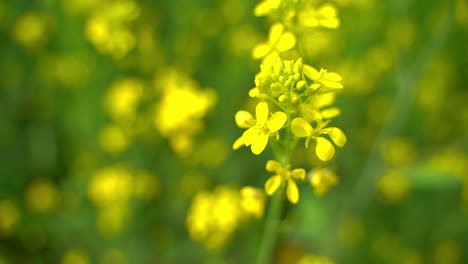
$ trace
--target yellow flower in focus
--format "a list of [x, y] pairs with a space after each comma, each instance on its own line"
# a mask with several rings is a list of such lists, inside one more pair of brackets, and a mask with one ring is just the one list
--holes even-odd
[[308, 175], [308, 177], [310, 184], [314, 189], [315, 194], [319, 196], [322, 196], [329, 192], [329, 190], [338, 184], [339, 180], [335, 173], [334, 173], [328, 169], [319, 169], [315, 170], [312, 170]]
[[299, 23], [304, 26], [309, 27], [316, 27], [320, 26], [328, 28], [337, 28], [341, 22], [337, 16], [337, 9], [332, 4], [326, 4], [322, 6], [317, 8], [308, 8], [304, 11], [300, 13], [299, 18]]
[[254, 59], [258, 59], [263, 58], [265, 62], [272, 63], [278, 57], [279, 53], [284, 52], [290, 50], [295, 46], [296, 42], [296, 38], [293, 33], [285, 30], [284, 25], [280, 23], [275, 23], [270, 29], [268, 42], [257, 45], [253, 50], [252, 55]]
[[255, 16], [259, 16], [258, 17], [267, 15], [271, 13], [273, 11], [277, 9], [280, 5], [282, 1], [283, 0], [263, 0], [263, 1], [256, 5], [254, 12]]
[[265, 102], [259, 102], [256, 107], [256, 120], [248, 111], [238, 111], [235, 116], [236, 124], [241, 128], [248, 128], [239, 139], [237, 139], [232, 148], [236, 149], [243, 145], [247, 146], [251, 146], [252, 153], [258, 155], [264, 150], [267, 145], [270, 135], [276, 135], [277, 139], [279, 137], [278, 130], [282, 128], [287, 120], [287, 116], [284, 112], [278, 111], [271, 115], [271, 116], [268, 120], [269, 113], [268, 104]]
[[316, 143], [315, 151], [319, 160], [326, 161], [331, 160], [335, 154], [335, 150], [332, 144], [326, 138], [319, 136], [326, 133], [332, 140], [336, 146], [341, 147], [345, 144], [347, 140], [345, 135], [341, 129], [334, 127], [324, 128], [328, 122], [322, 123], [315, 129], [304, 119], [299, 117], [292, 120], [291, 125], [291, 130], [295, 136], [302, 138], [303, 137], [307, 138], [305, 142], [306, 149], [309, 145], [309, 141], [313, 139]]
[[53, 183], [44, 179], [33, 181], [26, 191], [25, 195], [25, 199], [26, 205], [31, 211], [39, 213], [45, 213], [49, 212], [53, 210], [57, 207], [60, 200], [60, 194], [59, 192]]
[[265, 201], [265, 196], [263, 190], [248, 186], [242, 188], [240, 192], [241, 194], [241, 205], [243, 209], [246, 213], [250, 214], [257, 218], [261, 218], [262, 217], [264, 213]]
[[299, 169], [289, 170], [289, 165], [284, 167], [278, 162], [273, 160], [269, 160], [266, 165], [266, 170], [269, 172], [275, 172], [276, 174], [268, 179], [265, 184], [265, 190], [268, 195], [272, 196], [281, 185], [287, 184], [286, 190], [287, 198], [291, 203], [296, 204], [299, 200], [299, 190], [295, 181], [296, 180], [304, 180], [306, 176], [306, 173], [304, 169]]
[[0, 238], [1, 238], [10, 234], [13, 232], [19, 220], [20, 216], [18, 210], [15, 205], [11, 201], [7, 200], [2, 200], [4, 201], [0, 201]]
[[303, 65], [303, 71], [306, 76], [310, 79], [314, 81], [314, 84], [311, 85], [310, 88], [315, 91], [322, 87], [330, 89], [342, 89], [343, 85], [341, 84], [342, 78], [340, 75], [334, 72], [328, 72], [328, 71], [324, 69], [320, 69], [320, 71], [319, 71], [313, 67], [308, 65]]
[[396, 203], [401, 201], [407, 196], [410, 191], [410, 184], [408, 179], [402, 174], [398, 171], [392, 170], [386, 173], [380, 177], [377, 183], [377, 188], [379, 192], [383, 197], [387, 201], [391, 203]]

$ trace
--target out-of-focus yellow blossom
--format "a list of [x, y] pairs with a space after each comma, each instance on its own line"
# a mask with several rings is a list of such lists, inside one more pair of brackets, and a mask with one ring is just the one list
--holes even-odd
[[159, 180], [156, 176], [144, 171], [139, 172], [135, 173], [133, 181], [134, 191], [134, 197], [143, 200], [151, 200], [155, 198], [159, 195], [161, 189]]
[[105, 2], [98, 6], [88, 20], [86, 26], [85, 35], [101, 53], [110, 55], [115, 59], [120, 59], [126, 56], [128, 52], [134, 48], [136, 40], [136, 38], [131, 28], [132, 23], [140, 16], [140, 9], [134, 1], [130, 0], [123, 0], [121, 1], [117, 1]]
[[325, 4], [319, 7], [309, 7], [300, 13], [299, 18], [299, 24], [308, 27], [316, 27], [320, 26], [328, 28], [335, 28], [339, 27], [340, 21], [337, 15], [338, 12], [335, 6], [331, 4]]
[[264, 58], [265, 63], [270, 63], [274, 62], [281, 52], [284, 52], [292, 49], [296, 44], [296, 38], [293, 33], [289, 31], [285, 31], [284, 25], [280, 23], [272, 25], [270, 29], [268, 42], [257, 45], [253, 50], [252, 56], [256, 59]]
[[242, 209], [241, 202], [240, 192], [230, 187], [224, 186], [219, 186], [212, 192], [203, 191], [195, 195], [187, 214], [186, 223], [190, 236], [193, 240], [201, 243], [207, 248], [211, 250], [217, 249], [224, 245], [238, 227], [242, 220], [246, 215]]
[[13, 202], [9, 200], [2, 200], [4, 201], [0, 201], [0, 238], [7, 236], [13, 232], [20, 219], [20, 215], [18, 211], [18, 210]]
[[235, 116], [236, 124], [241, 128], [248, 128], [239, 139], [236, 140], [233, 145], [233, 149], [236, 149], [244, 145], [247, 146], [251, 146], [251, 152], [257, 155], [263, 152], [263, 151], [267, 145], [269, 137], [273, 135], [278, 139], [279, 135], [278, 130], [282, 128], [287, 120], [287, 116], [284, 112], [278, 111], [273, 114], [268, 119], [269, 113], [268, 104], [265, 102], [259, 102], [256, 107], [256, 120], [248, 111], [238, 111]]
[[104, 252], [99, 259], [99, 260], [98, 264], [125, 264], [129, 263], [127, 257], [121, 250], [117, 249], [109, 249], [104, 251]]
[[462, 250], [459, 243], [457, 241], [449, 240], [445, 240], [447, 241], [442, 241], [437, 245], [433, 251], [433, 255], [432, 259], [434, 264], [452, 264], [461, 263], [462, 257]]
[[46, 213], [51, 211], [55, 209], [60, 201], [60, 194], [55, 185], [51, 182], [45, 179], [41, 179], [33, 182], [29, 185], [25, 193], [25, 201], [27, 208], [33, 212], [40, 213]]
[[97, 8], [97, 7], [102, 1], [99, 2], [94, 0], [62, 0], [62, 4], [65, 10], [69, 13], [74, 15], [77, 14], [85, 14], [91, 12], [93, 8]]
[[45, 19], [42, 15], [34, 13], [26, 13], [21, 16], [17, 20], [12, 33], [15, 40], [26, 48], [29, 49], [34, 49], [45, 41], [47, 28], [47, 24]]
[[130, 143], [130, 139], [126, 132], [119, 126], [115, 125], [108, 125], [100, 131], [99, 138], [99, 144], [102, 149], [106, 152], [112, 154], [118, 154], [126, 150]]
[[256, 5], [254, 12], [255, 16], [264, 16], [269, 14], [273, 11], [274, 11], [280, 7], [282, 0], [262, 0], [261, 2]]
[[386, 37], [387, 39], [386, 43], [388, 43], [392, 52], [400, 52], [408, 49], [412, 46], [416, 39], [418, 31], [413, 21], [407, 19], [403, 20], [397, 21], [388, 26], [388, 30], [386, 33]]
[[214, 91], [210, 89], [203, 90], [199, 88], [198, 84], [181, 73], [177, 71], [173, 71], [163, 75], [165, 77], [158, 77], [155, 84], [161, 93], [161, 99], [155, 108], [154, 125], [164, 138], [168, 138], [174, 149], [180, 154], [186, 154], [190, 152], [192, 148], [191, 138], [199, 133], [203, 127], [202, 119], [214, 105], [217, 99]]
[[114, 205], [104, 208], [100, 209], [97, 213], [97, 226], [100, 234], [106, 237], [110, 237], [118, 235], [124, 230], [127, 225], [128, 218], [129, 212], [126, 204], [121, 205]]
[[320, 169], [316, 169], [309, 172], [307, 176], [310, 184], [314, 190], [315, 194], [319, 196], [322, 196], [328, 193], [331, 189], [332, 188], [338, 184], [339, 180], [339, 179], [335, 173], [328, 169], [324, 168]]
[[342, 219], [339, 224], [337, 232], [338, 237], [340, 241], [344, 244], [348, 246], [357, 246], [363, 239], [365, 230], [363, 222], [359, 217], [349, 216]]
[[303, 67], [303, 71], [306, 76], [310, 79], [314, 81], [314, 84], [313, 84], [309, 87], [314, 90], [318, 90], [319, 88], [326, 89], [342, 89], [343, 85], [341, 84], [342, 78], [340, 75], [334, 72], [329, 72], [323, 68], [319, 71], [317, 70], [313, 67], [308, 65], [304, 65]]
[[295, 136], [301, 138], [305, 137], [306, 139], [305, 143], [306, 149], [309, 145], [310, 140], [314, 140], [316, 143], [315, 151], [317, 155], [317, 157], [324, 161], [327, 161], [333, 158], [335, 154], [335, 150], [332, 144], [326, 139], [319, 135], [328, 135], [338, 147], [342, 147], [346, 142], [346, 137], [342, 130], [336, 127], [323, 128], [328, 124], [328, 122], [320, 123], [318, 128], [314, 129], [304, 118], [299, 117], [292, 120], [291, 125], [291, 130]]
[[123, 78], [114, 82], [107, 92], [105, 99], [105, 107], [107, 111], [115, 121], [122, 122], [129, 122], [133, 121], [136, 117], [136, 115], [138, 104], [143, 95], [144, 87], [143, 82], [137, 79], [131, 78]]
[[246, 186], [241, 189], [240, 194], [241, 192], [241, 205], [243, 210], [249, 214], [250, 214], [257, 218], [261, 218], [262, 217], [264, 213], [265, 201], [265, 196], [263, 190], [249, 186]]
[[122, 165], [114, 165], [114, 166], [102, 168], [96, 171], [89, 185], [88, 194], [89, 198], [97, 207], [102, 208], [125, 203], [130, 199], [133, 188], [133, 183], [129, 169]]
[[303, 168], [290, 170], [289, 165], [285, 166], [281, 165], [278, 161], [270, 160], [266, 164], [266, 170], [269, 172], [275, 172], [276, 174], [268, 179], [265, 184], [265, 190], [267, 194], [271, 196], [275, 193], [278, 188], [282, 187], [283, 184], [286, 184], [286, 194], [288, 199], [291, 203], [296, 204], [299, 200], [299, 190], [295, 181], [298, 180], [305, 180], [306, 176], [305, 170]]
[[388, 170], [384, 175], [380, 177], [377, 183], [377, 188], [379, 192], [383, 197], [387, 201], [391, 203], [396, 203], [402, 201], [407, 196], [410, 191], [410, 185], [409, 181], [405, 175], [400, 172], [396, 170]]
[[297, 263], [298, 264], [334, 264], [335, 262], [329, 258], [324, 256], [310, 255], [305, 255], [301, 257]]
[[61, 260], [61, 264], [89, 264], [90, 260], [88, 254], [82, 249], [77, 248], [73, 248], [69, 250], [63, 255], [63, 256]]
[[81, 54], [61, 54], [59, 55], [50, 55], [42, 57], [42, 59], [38, 61], [40, 66], [39, 66], [40, 77], [44, 78], [44, 81], [53, 83], [50, 85], [58, 85], [58, 87], [72, 89], [82, 87], [90, 78], [90, 77], [94, 72], [94, 64], [91, 63], [87, 57]]
[[416, 160], [417, 156], [417, 151], [413, 143], [407, 139], [401, 138], [395, 138], [389, 140], [383, 144], [382, 150], [382, 156], [386, 163], [393, 166], [401, 166], [408, 165], [412, 163]]

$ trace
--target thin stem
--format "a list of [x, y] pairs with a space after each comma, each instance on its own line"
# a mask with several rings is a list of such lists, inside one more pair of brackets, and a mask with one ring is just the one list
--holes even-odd
[[284, 186], [282, 186], [274, 195], [271, 200], [269, 207], [269, 211], [267, 217], [264, 232], [261, 241], [256, 263], [261, 264], [271, 263], [270, 259], [277, 239], [279, 226], [280, 222], [280, 217], [282, 209], [284, 193]]

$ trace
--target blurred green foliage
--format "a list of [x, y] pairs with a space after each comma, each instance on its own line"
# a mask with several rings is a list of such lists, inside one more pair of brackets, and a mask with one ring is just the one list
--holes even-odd
[[[247, 184], [261, 188], [269, 175], [264, 170], [265, 161], [272, 155], [268, 150], [255, 160], [247, 148], [233, 153], [230, 146], [240, 132], [234, 125], [235, 110], [254, 107], [247, 96], [259, 67], [251, 55], [252, 49], [268, 37], [267, 22], [254, 16], [255, 1], [121, 0], [35, 0], [31, 1], [0, 1], [0, 205], [0, 263], [58, 263], [71, 264], [106, 263], [250, 263], [255, 256], [263, 225], [261, 218], [242, 216], [239, 189]], [[340, 22], [339, 29], [317, 28], [302, 36], [304, 56], [308, 62], [341, 73], [345, 90], [336, 98], [342, 114], [335, 120], [348, 136], [348, 143], [331, 164], [341, 182], [324, 197], [318, 196], [307, 186], [301, 186], [301, 201], [284, 212], [280, 240], [275, 250], [275, 263], [399, 263], [466, 263], [468, 258], [468, 91], [465, 86], [468, 81], [468, 3], [463, 0], [403, 0], [387, 1], [365, 0], [334, 0]], [[296, 164], [324, 165], [312, 153], [297, 151]], [[250, 208], [258, 217], [263, 207]], [[191, 207], [194, 201], [201, 201], [199, 207]], [[200, 223], [198, 231], [189, 228]], [[216, 224], [226, 228], [209, 229]]]

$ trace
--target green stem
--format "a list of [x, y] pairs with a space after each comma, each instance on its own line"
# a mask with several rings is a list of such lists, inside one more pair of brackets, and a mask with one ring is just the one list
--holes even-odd
[[277, 238], [280, 221], [280, 217], [282, 209], [284, 193], [284, 186], [281, 186], [277, 192], [275, 193], [270, 202], [268, 215], [266, 220], [264, 232], [262, 236], [260, 247], [258, 252], [256, 264], [262, 264], [271, 263], [270, 259], [272, 255]]

